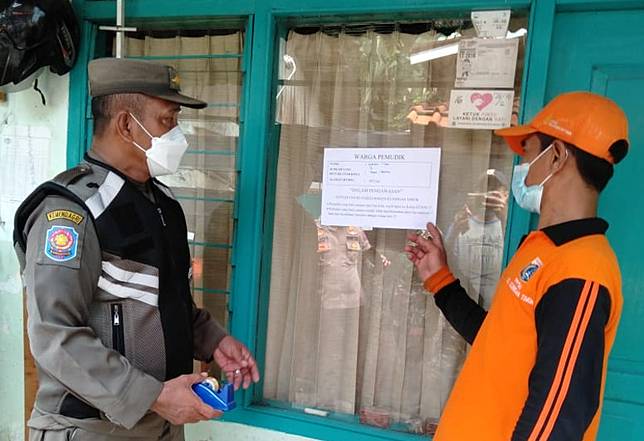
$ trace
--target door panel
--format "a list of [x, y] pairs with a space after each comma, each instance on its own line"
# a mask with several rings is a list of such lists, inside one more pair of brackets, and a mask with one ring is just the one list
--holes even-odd
[[640, 344], [641, 324], [644, 320], [644, 257], [642, 250], [641, 220], [644, 216], [644, 183], [641, 178], [644, 161], [644, 51], [644, 10], [563, 13], [556, 15], [547, 91], [547, 100], [563, 92], [574, 90], [589, 90], [609, 97], [617, 102], [626, 112], [629, 119], [631, 148], [626, 159], [615, 167], [615, 175], [602, 195], [600, 203], [600, 215], [610, 222], [608, 236], [618, 257], [622, 271], [624, 306], [621, 322], [616, 341], [610, 357], [602, 420], [599, 437], [601, 441], [616, 440], [623, 441], [644, 439], [644, 345]]

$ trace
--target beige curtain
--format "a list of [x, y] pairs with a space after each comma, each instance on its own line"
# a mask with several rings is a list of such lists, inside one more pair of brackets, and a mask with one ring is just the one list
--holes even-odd
[[[395, 32], [387, 34], [372, 32], [357, 34], [289, 34], [285, 52], [295, 61], [284, 63], [282, 77], [285, 81], [278, 100], [277, 120], [281, 124], [272, 261], [264, 397], [292, 403], [296, 407], [311, 407], [352, 414], [363, 410], [385, 412], [393, 422], [400, 421], [416, 432], [428, 419], [438, 418], [468, 349], [463, 339], [455, 333], [423, 289], [403, 251], [407, 231], [383, 229], [368, 231], [343, 227], [324, 227], [316, 223], [319, 207], [318, 183], [322, 180], [323, 151], [324, 147], [441, 147], [442, 155], [437, 225], [444, 231], [458, 231], [450, 227], [471, 194], [489, 191], [488, 168], [510, 175], [513, 156], [490, 131], [448, 129], [436, 124], [422, 125], [413, 123], [409, 112], [417, 107], [432, 108], [448, 104], [455, 73], [455, 56], [411, 66], [408, 59], [411, 53], [443, 43], [444, 36], [433, 31], [417, 35]], [[470, 233], [488, 250], [479, 253], [478, 261], [472, 257], [466, 283], [474, 286], [484, 266], [488, 274], [495, 272], [480, 262], [501, 249], [503, 237], [484, 233], [496, 227], [485, 227]], [[494, 220], [486, 208], [480, 214], [483, 224], [505, 225], [502, 213]], [[458, 271], [460, 256], [450, 252], [450, 262]], [[469, 293], [479, 300], [476, 288]], [[472, 30], [464, 30], [461, 35], [472, 35]], [[484, 241], [497, 241], [490, 248]]]

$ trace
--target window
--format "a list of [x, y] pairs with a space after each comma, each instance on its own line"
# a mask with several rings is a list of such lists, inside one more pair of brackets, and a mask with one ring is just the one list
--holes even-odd
[[[448, 128], [450, 94], [455, 84], [457, 54], [411, 65], [410, 55], [477, 36], [469, 20], [457, 19], [415, 23], [401, 23], [290, 28], [281, 54], [276, 118], [280, 128], [277, 169], [263, 398], [272, 404], [341, 419], [351, 418], [365, 424], [414, 433], [432, 433], [467, 352], [466, 342], [452, 329], [425, 291], [404, 253], [406, 230], [323, 225], [319, 222], [324, 148], [440, 147], [442, 152], [437, 223], [444, 233], [450, 265], [474, 299], [488, 308], [501, 270], [513, 153], [491, 131]], [[519, 38], [513, 104], [516, 118], [522, 76], [524, 37]], [[509, 28], [514, 31], [526, 27], [526, 19], [514, 17]]]
[[[208, 102], [208, 108], [201, 110], [182, 108], [179, 124], [188, 139], [189, 147], [176, 174], [159, 179], [172, 188], [185, 213], [193, 265], [192, 291], [197, 305], [206, 309], [224, 326], [229, 326], [229, 297], [231, 293], [231, 273], [230, 256], [233, 242], [234, 224], [233, 212], [236, 200], [237, 159], [240, 131], [240, 102], [242, 95], [242, 64], [244, 45], [244, 34], [240, 28], [211, 30], [193, 29], [162, 30], [148, 29], [129, 35], [125, 40], [127, 57], [149, 60], [173, 66], [179, 75], [182, 92]], [[202, 366], [195, 366], [196, 370], [203, 370]]]

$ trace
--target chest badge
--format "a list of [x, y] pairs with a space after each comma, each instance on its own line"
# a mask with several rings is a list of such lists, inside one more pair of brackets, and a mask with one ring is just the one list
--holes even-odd
[[543, 265], [541, 259], [537, 257], [520, 272], [520, 277], [523, 282], [528, 282], [532, 277]]

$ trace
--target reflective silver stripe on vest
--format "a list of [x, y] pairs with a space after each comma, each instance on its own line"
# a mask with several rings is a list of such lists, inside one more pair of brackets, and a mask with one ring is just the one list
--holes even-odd
[[100, 186], [95, 194], [88, 198], [85, 202], [87, 206], [90, 210], [94, 218], [97, 219], [106, 209], [115, 198], [125, 183], [125, 180], [113, 172], [108, 172], [108, 173], [104, 181]]
[[117, 281], [127, 283], [141, 285], [148, 287], [155, 288], [157, 291], [159, 287], [159, 276], [129, 271], [118, 267], [111, 262], [103, 261], [102, 264], [102, 270]]
[[158, 307], [158, 294], [156, 294], [127, 286], [110, 280], [102, 275], [99, 278], [98, 283], [98, 287], [108, 293], [119, 298], [130, 299], [142, 302], [152, 306]]
[[113, 296], [140, 301], [149, 305], [158, 307], [159, 282], [158, 268], [131, 260], [126, 259], [122, 259], [117, 256], [107, 253], [103, 253], [102, 272], [98, 282], [98, 287]]

